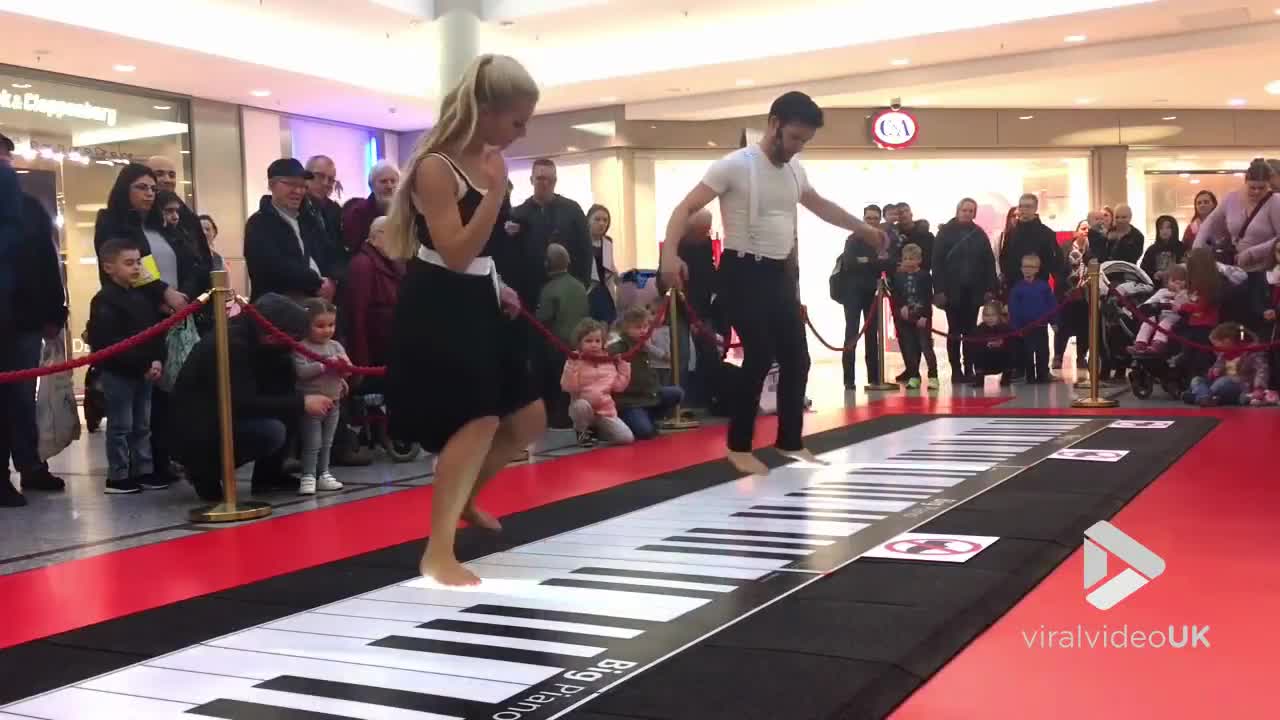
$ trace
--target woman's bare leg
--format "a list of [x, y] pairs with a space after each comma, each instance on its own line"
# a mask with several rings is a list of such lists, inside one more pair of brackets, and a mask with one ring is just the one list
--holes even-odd
[[444, 585], [477, 585], [480, 579], [461, 565], [456, 558], [454, 546], [458, 522], [492, 446], [500, 425], [497, 417], [488, 417], [474, 420], [465, 425], [452, 436], [437, 458], [431, 519], [431, 534], [420, 564], [422, 574]]
[[480, 489], [500, 471], [509, 464], [509, 459], [515, 452], [526, 447], [545, 431], [547, 420], [543, 403], [539, 400], [517, 411], [500, 422], [487, 455], [472, 488], [462, 515], [468, 523], [495, 531], [501, 531], [501, 524], [493, 516], [476, 506], [475, 498]]

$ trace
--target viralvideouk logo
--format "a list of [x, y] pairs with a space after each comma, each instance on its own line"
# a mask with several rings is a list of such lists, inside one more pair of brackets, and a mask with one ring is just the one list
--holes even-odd
[[[1099, 609], [1108, 610], [1163, 573], [1166, 567], [1163, 559], [1107, 521], [1099, 521], [1085, 531], [1084, 550], [1084, 587], [1087, 592], [1086, 600]], [[1090, 591], [1088, 590], [1108, 575], [1108, 554], [1114, 555], [1129, 566], [1120, 573]]]

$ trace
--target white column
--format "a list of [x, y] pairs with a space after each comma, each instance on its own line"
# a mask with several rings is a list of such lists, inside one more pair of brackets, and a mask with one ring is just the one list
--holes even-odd
[[437, 41], [438, 47], [438, 93], [441, 98], [456, 85], [468, 66], [479, 53], [479, 37], [483, 0], [438, 0], [436, 7]]

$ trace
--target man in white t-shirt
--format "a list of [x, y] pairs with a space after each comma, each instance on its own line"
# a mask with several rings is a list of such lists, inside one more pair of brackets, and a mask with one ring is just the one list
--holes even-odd
[[662, 259], [662, 274], [667, 287], [682, 287], [688, 270], [677, 254], [690, 215], [719, 197], [725, 235], [719, 282], [726, 312], [743, 345], [742, 384], [732, 397], [727, 457], [739, 471], [750, 474], [767, 474], [767, 466], [752, 454], [753, 433], [763, 382], [775, 361], [779, 367], [778, 404], [779, 426], [775, 449], [792, 458], [813, 462], [814, 456], [802, 444], [805, 391], [810, 361], [796, 276], [786, 267], [797, 241], [797, 205], [803, 205], [822, 220], [866, 238], [876, 247], [884, 247], [884, 234], [815, 192], [796, 156], [823, 125], [823, 112], [809, 96], [791, 91], [773, 101], [764, 138], [713, 163], [702, 180], [676, 208], [668, 224]]

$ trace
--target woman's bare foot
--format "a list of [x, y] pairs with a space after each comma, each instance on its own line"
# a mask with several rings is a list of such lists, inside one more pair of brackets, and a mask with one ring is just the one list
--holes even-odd
[[420, 571], [423, 576], [431, 579], [442, 585], [449, 586], [473, 586], [481, 584], [480, 578], [464, 567], [455, 558], [448, 558], [441, 560], [432, 557], [428, 554], [424, 554], [420, 566]]
[[827, 465], [828, 463], [817, 458], [808, 448], [804, 448], [795, 451], [787, 450], [777, 450], [780, 454], [797, 461], [820, 465]]
[[501, 532], [502, 528], [501, 524], [495, 517], [474, 505], [470, 505], [463, 510], [461, 518], [471, 525], [479, 527], [495, 532]]
[[750, 475], [765, 475], [769, 473], [768, 467], [751, 453], [730, 451], [727, 455], [729, 462], [740, 472]]

